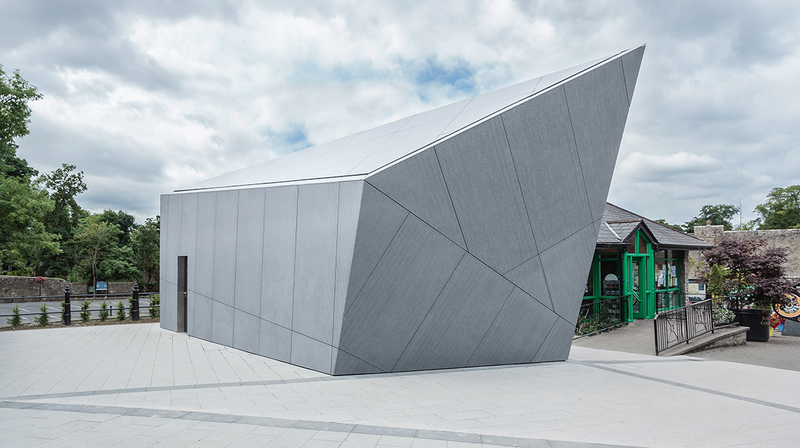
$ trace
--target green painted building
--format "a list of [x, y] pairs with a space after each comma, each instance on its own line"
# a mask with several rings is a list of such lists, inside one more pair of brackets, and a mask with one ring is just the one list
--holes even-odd
[[710, 248], [712, 244], [607, 203], [605, 208], [594, 255], [586, 284], [580, 319], [601, 312], [601, 303], [610, 306], [610, 311], [623, 320], [653, 318], [657, 312], [684, 306], [687, 290], [688, 251]]

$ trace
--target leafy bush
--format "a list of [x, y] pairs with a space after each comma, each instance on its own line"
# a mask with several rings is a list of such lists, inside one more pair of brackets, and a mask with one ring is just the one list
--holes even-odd
[[19, 305], [15, 305], [11, 308], [12, 316], [8, 318], [7, 319], [7, 323], [13, 327], [17, 327], [21, 325], [21, 321], [20, 310]]
[[723, 307], [719, 307], [713, 310], [713, 324], [716, 328], [716, 326], [726, 325], [734, 321], [735, 315], [733, 312]]
[[118, 307], [117, 316], [117, 320], [122, 321], [124, 321], [126, 317], [126, 314], [124, 305], [125, 304], [121, 301], [120, 300], [117, 306]]
[[110, 315], [110, 311], [108, 305], [104, 300], [100, 305], [100, 310], [98, 311], [98, 315], [101, 322], [104, 322]]
[[150, 318], [156, 318], [160, 317], [160, 294], [155, 294], [150, 296], [150, 306], [148, 310]]
[[35, 321], [39, 326], [44, 327], [49, 324], [49, 316], [47, 313], [48, 308], [46, 303], [42, 303], [39, 309], [41, 313], [35, 319]]
[[85, 323], [88, 322], [91, 316], [91, 311], [89, 310], [90, 304], [91, 306], [92, 301], [82, 301], [80, 307], [81, 308], [80, 315], [81, 321]]

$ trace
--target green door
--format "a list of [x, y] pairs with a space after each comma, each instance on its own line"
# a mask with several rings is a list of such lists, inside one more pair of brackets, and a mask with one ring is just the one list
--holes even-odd
[[629, 298], [630, 316], [635, 319], [642, 319], [652, 317], [650, 299], [647, 270], [648, 262], [648, 255], [639, 255], [625, 254], [625, 261], [626, 274], [625, 285], [625, 293]]

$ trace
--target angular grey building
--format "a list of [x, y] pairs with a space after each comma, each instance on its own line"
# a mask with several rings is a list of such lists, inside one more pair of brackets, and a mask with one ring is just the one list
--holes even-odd
[[564, 360], [567, 356], [644, 48], [639, 48], [422, 113], [212, 179], [161, 197], [161, 327], [333, 375], [463, 367]]

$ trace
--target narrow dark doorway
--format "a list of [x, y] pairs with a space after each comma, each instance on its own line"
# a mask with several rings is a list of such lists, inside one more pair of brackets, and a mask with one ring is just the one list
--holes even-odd
[[178, 295], [177, 300], [177, 332], [187, 332], [187, 260], [188, 256], [178, 256]]

